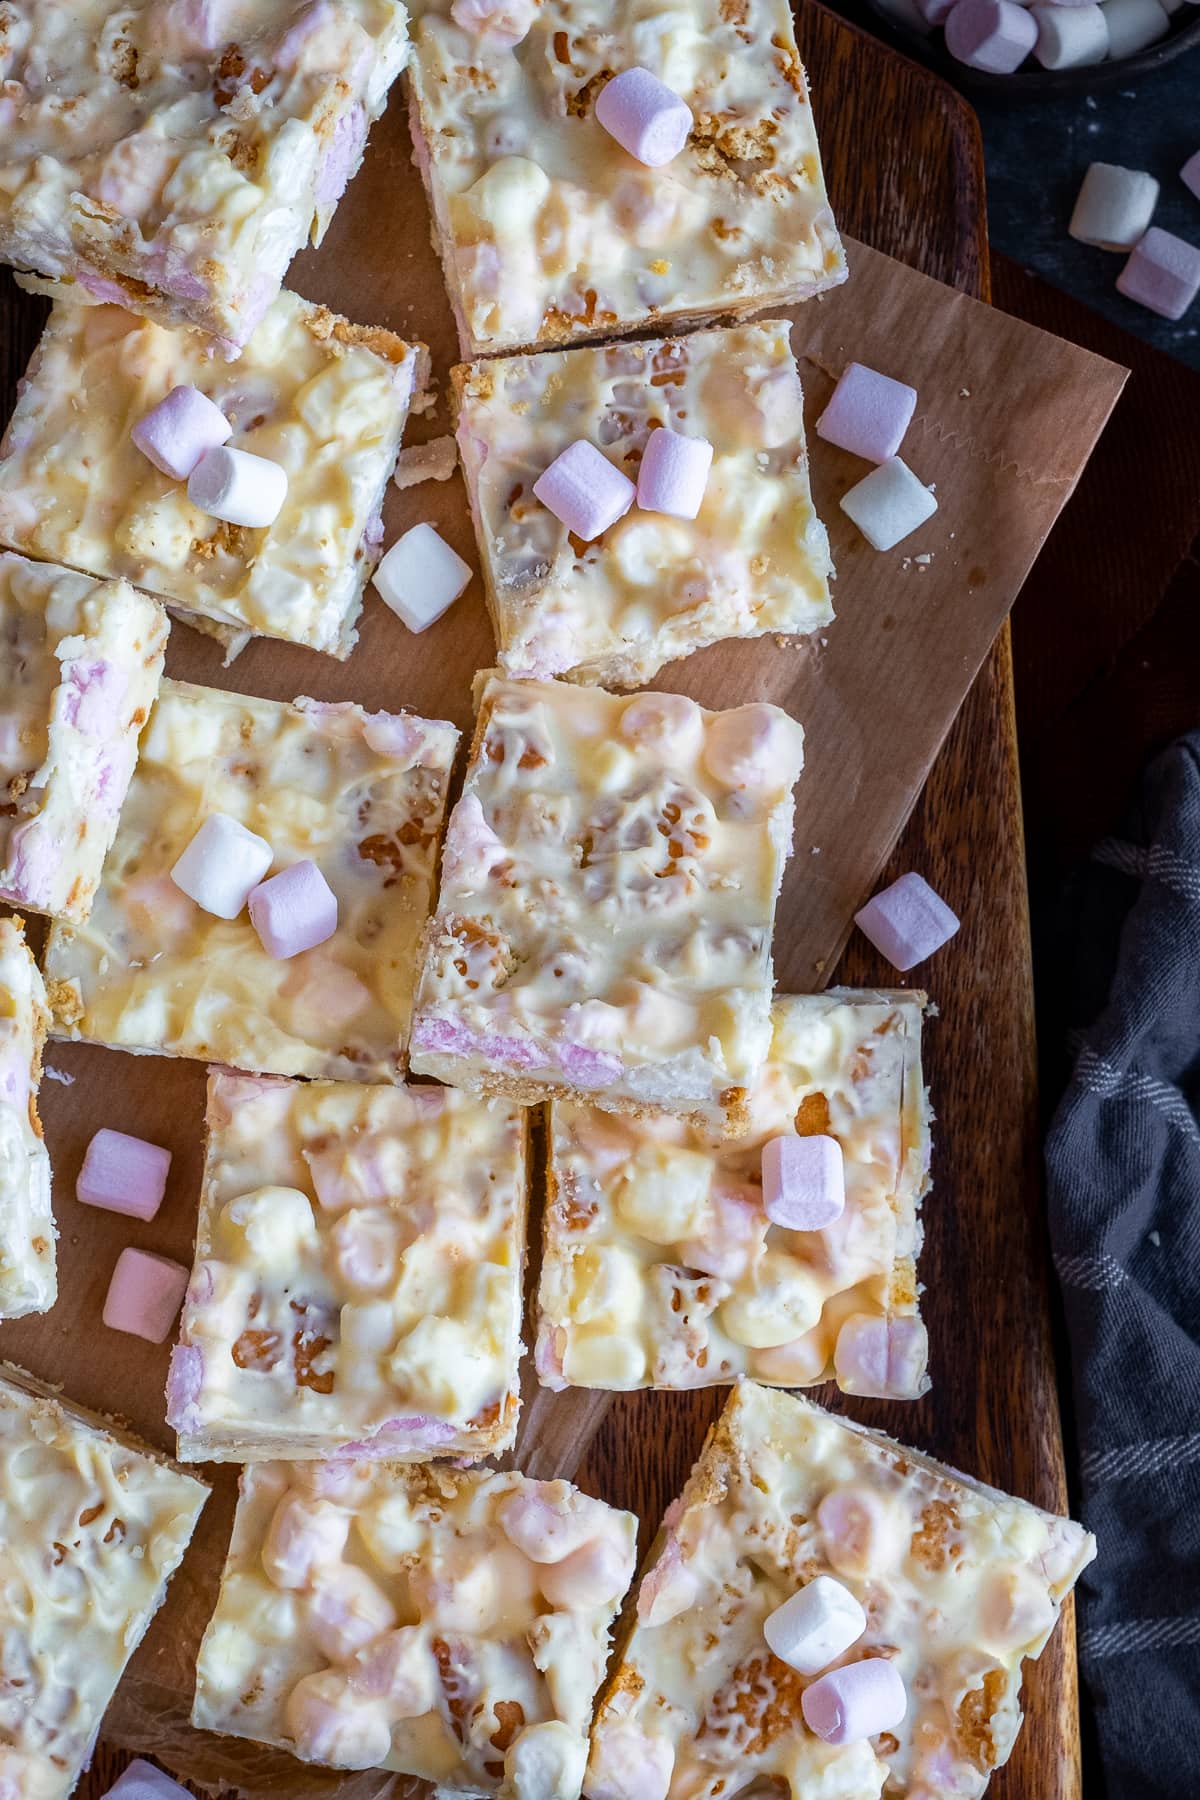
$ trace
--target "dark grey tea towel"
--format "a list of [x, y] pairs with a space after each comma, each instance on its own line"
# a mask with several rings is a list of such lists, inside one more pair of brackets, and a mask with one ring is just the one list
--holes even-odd
[[1091, 1693], [1109, 1800], [1197, 1800], [1200, 1795], [1200, 733], [1195, 731], [1157, 757], [1147, 771], [1139, 803], [1121, 836], [1100, 845], [1078, 891], [1073, 919], [1077, 1020], [1085, 1027], [1074, 1073], [1052, 1124], [1046, 1147], [1051, 1237], [1070, 1339], [1084, 1522], [1098, 1537], [1100, 1555], [1081, 1581], [1079, 1621], [1082, 1669]]

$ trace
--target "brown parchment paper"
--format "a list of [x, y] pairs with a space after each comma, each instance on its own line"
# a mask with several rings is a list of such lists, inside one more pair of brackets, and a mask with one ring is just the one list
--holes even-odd
[[[836, 622], [817, 640], [718, 646], [664, 672], [657, 685], [688, 692], [710, 707], [768, 698], [791, 711], [807, 729], [807, 763], [797, 791], [796, 849], [783, 890], [775, 948], [779, 985], [802, 990], [823, 986], [860, 906], [910, 811], [938, 748], [1041, 544], [1072, 489], [1122, 386], [1125, 372], [852, 243], [849, 284], [794, 312], [793, 342], [807, 393], [813, 492], [834, 544]], [[113, 1263], [127, 1242], [189, 1262], [201, 1168], [205, 1072], [200, 1065], [51, 1043], [41, 1105], [55, 1172], [61, 1297], [50, 1315], [0, 1326], [0, 1351], [88, 1406], [121, 1415], [150, 1443], [172, 1452], [162, 1397], [169, 1351], [106, 1330], [99, 1315]], [[214, 1603], [237, 1486], [230, 1468], [210, 1471], [215, 1491], [165, 1604], [133, 1661], [104, 1723], [104, 1738], [152, 1754], [198, 1784], [239, 1786], [247, 1800], [276, 1795], [381, 1800], [416, 1791], [400, 1777], [324, 1774], [252, 1744], [195, 1733], [187, 1724], [198, 1643]], [[361, 323], [385, 325], [432, 347], [438, 403], [410, 427], [409, 444], [449, 432], [444, 379], [457, 350], [401, 106], [395, 103], [374, 131], [369, 154], [322, 247], [295, 264], [290, 284]], [[356, 699], [374, 708], [406, 706], [469, 726], [471, 676], [494, 657], [479, 582], [427, 633], [413, 638], [372, 593], [355, 653], [346, 665], [279, 643], [254, 644], [227, 670], [215, 644], [179, 624], [173, 628], [166, 667], [172, 676], [276, 698]], [[853, 358], [914, 384], [921, 398], [901, 454], [938, 495], [939, 511], [913, 538], [886, 555], [869, 549], [836, 504], [867, 467], [816, 438], [811, 430], [844, 363]], [[73, 1189], [87, 1141], [104, 1124], [166, 1144], [174, 1154], [166, 1202], [157, 1220], [144, 1225], [77, 1205]], [[538, 1391], [527, 1360], [518, 1464], [541, 1476], [573, 1474], [607, 1404], [605, 1395]], [[422, 518], [430, 520], [474, 567], [478, 564], [460, 476], [389, 493], [386, 541]], [[656, 1395], [635, 1401], [652, 1457]]]

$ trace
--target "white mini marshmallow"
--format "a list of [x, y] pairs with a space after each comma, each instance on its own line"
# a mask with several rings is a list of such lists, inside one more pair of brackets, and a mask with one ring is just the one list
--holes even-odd
[[801, 1710], [806, 1724], [823, 1741], [837, 1745], [864, 1740], [899, 1725], [907, 1710], [907, 1696], [902, 1678], [891, 1662], [882, 1657], [870, 1657], [831, 1671], [809, 1686], [801, 1696]]
[[1038, 26], [1038, 37], [1034, 52], [1036, 60], [1046, 69], [1053, 70], [1090, 66], [1102, 62], [1108, 54], [1108, 31], [1103, 8], [1099, 5], [1065, 5], [1059, 0], [1049, 4], [1032, 6], [1031, 12]]
[[205, 911], [229, 921], [237, 917], [245, 907], [250, 891], [262, 881], [274, 859], [271, 844], [226, 814], [216, 812], [207, 817], [169, 873], [173, 882]]
[[672, 161], [684, 147], [693, 124], [691, 111], [681, 97], [644, 67], [633, 67], [622, 72], [606, 83], [595, 101], [595, 119], [630, 155], [648, 167], [661, 167]]
[[187, 479], [205, 452], [223, 445], [232, 434], [233, 427], [213, 401], [193, 386], [177, 385], [133, 426], [131, 436], [134, 444], [160, 472], [179, 482]]
[[875, 550], [887, 551], [906, 538], [937, 511], [937, 499], [898, 456], [879, 465], [841, 497], [841, 506]]
[[594, 541], [627, 513], [637, 493], [634, 484], [589, 441], [579, 438], [559, 454], [533, 485], [534, 496], [576, 536], [586, 542]]
[[855, 921], [869, 940], [899, 972], [906, 972], [942, 947], [959, 930], [960, 920], [935, 891], [918, 873], [909, 872], [875, 895], [855, 915]]
[[1071, 237], [1086, 244], [1110, 250], [1132, 249], [1150, 225], [1160, 192], [1159, 182], [1148, 173], [1095, 161], [1088, 169], [1078, 195], [1068, 229]]
[[432, 525], [422, 522], [405, 533], [389, 548], [374, 572], [373, 583], [383, 600], [413, 633], [421, 632], [441, 617], [461, 594], [471, 580], [471, 567], [444, 541]]
[[257, 529], [269, 527], [277, 518], [286, 498], [288, 482], [285, 470], [272, 460], [226, 446], [208, 450], [202, 455], [189, 476], [187, 491], [192, 503], [209, 515], [238, 526]]
[[867, 1619], [861, 1604], [847, 1588], [830, 1576], [818, 1575], [767, 1616], [763, 1626], [764, 1636], [772, 1653], [802, 1675], [816, 1675], [848, 1650], [866, 1631]]
[[959, 0], [947, 17], [945, 25], [945, 45], [951, 55], [968, 66], [993, 73], [1006, 74], [1015, 72], [1033, 48], [1037, 38], [1037, 25], [1026, 8], [1012, 0]]
[[1200, 200], [1200, 148], [1187, 160], [1180, 172], [1181, 179], [1195, 197]]
[[696, 519], [702, 503], [714, 454], [713, 447], [708, 441], [678, 433], [660, 425], [650, 433], [640, 466], [636, 492], [637, 503], [642, 509], [684, 519]]
[[1200, 248], [1158, 227], [1151, 227], [1133, 250], [1116, 283], [1119, 292], [1165, 318], [1179, 321], [1190, 308], [1200, 292]]
[[1170, 17], [1158, 0], [1105, 0], [1105, 13], [1109, 39], [1109, 54], [1116, 61], [1134, 54], [1165, 36], [1170, 28]]
[[187, 1791], [162, 1772], [142, 1759], [138, 1758], [131, 1762], [112, 1788], [108, 1790], [101, 1800], [190, 1800]]

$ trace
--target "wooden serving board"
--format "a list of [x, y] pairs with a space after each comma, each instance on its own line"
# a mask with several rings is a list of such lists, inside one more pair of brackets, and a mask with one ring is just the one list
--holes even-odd
[[[939, 1121], [921, 1276], [927, 1288], [934, 1390], [917, 1406], [851, 1402], [847, 1410], [1003, 1488], [1055, 1510], [1067, 1504], [1049, 1320], [1048, 1265], [1038, 1183], [1032, 995], [1008, 631], [1006, 625], [967, 698], [894, 855], [891, 873], [918, 866], [967, 921], [930, 973], [942, 1014], [927, 1030], [927, 1066]], [[966, 293], [986, 299], [988, 276], [981, 151], [974, 117], [948, 86], [812, 3], [798, 13], [798, 35], [815, 91], [830, 191], [839, 220], [850, 233]], [[680, 1488], [723, 1395], [713, 1389], [696, 1395], [630, 1395], [615, 1400], [577, 1471], [582, 1484], [639, 1513], [645, 1546], [666, 1504]], [[1078, 1800], [1078, 1702], [1070, 1608], [1027, 1684], [1027, 1720], [1011, 1762], [993, 1783], [997, 1800]], [[0, 351], [8, 398], [40, 328], [43, 306], [20, 295], [0, 271]], [[895, 979], [859, 938], [845, 952], [835, 978], [857, 984]], [[102, 1744], [79, 1792], [87, 1800], [101, 1796], [129, 1757]], [[99, 1051], [71, 1051], [49, 1059], [85, 1072]], [[170, 1109], [170, 1096], [149, 1094], [144, 1130], [154, 1137], [154, 1112]], [[63, 1122], [71, 1110], [70, 1090], [46, 1095]], [[254, 688], [255, 661], [223, 684]], [[198, 1149], [178, 1174], [182, 1188], [198, 1176]], [[464, 626], [487, 657], [486, 631], [472, 618]], [[845, 1405], [834, 1390], [818, 1397], [835, 1408]], [[307, 289], [305, 258], [292, 284]], [[396, 179], [410, 174], [394, 149]], [[337, 254], [336, 235], [319, 257]]]

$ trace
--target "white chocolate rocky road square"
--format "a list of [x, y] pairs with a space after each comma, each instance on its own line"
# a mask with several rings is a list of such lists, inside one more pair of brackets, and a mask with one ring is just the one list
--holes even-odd
[[[786, 0], [701, 0], [686, 9], [667, 9], [657, 0], [417, 0], [410, 71], [413, 135], [427, 187], [464, 355], [549, 346], [661, 324], [752, 311], [803, 299], [845, 279], [845, 260], [826, 196], [808, 92]], [[636, 66], [647, 69], [686, 102], [694, 118], [687, 144], [665, 167], [646, 167], [597, 122], [595, 100], [611, 77]]]
[[0, 897], [24, 908], [79, 921], [86, 920], [136, 759], [138, 742], [159, 686], [169, 625], [162, 607], [121, 580], [99, 581], [0, 551], [0, 788]]
[[593, 1702], [607, 1659], [611, 1623], [634, 1570], [637, 1520], [560, 1482], [533, 1482], [518, 1474], [341, 1460], [314, 1464], [258, 1463], [246, 1468], [218, 1604], [200, 1650], [192, 1721], [197, 1726], [285, 1748], [303, 1760], [344, 1768], [382, 1768], [430, 1779], [440, 1792], [521, 1800], [577, 1800], [583, 1774]]
[[[775, 1002], [771, 1054], [751, 1086], [746, 1135], [718, 1140], [678, 1119], [619, 1116], [575, 1103], [553, 1103], [537, 1345], [538, 1372], [545, 1387], [682, 1388], [731, 1382], [741, 1374], [789, 1388], [835, 1378], [846, 1391], [913, 1398], [927, 1387], [925, 1331], [918, 1314], [916, 1263], [921, 1233], [916, 1209], [929, 1179], [928, 1107], [920, 1069], [921, 994], [831, 992]], [[844, 1211], [821, 1229], [787, 1229], [764, 1211], [763, 1145], [791, 1134], [832, 1137], [844, 1159]]]
[[[58, 1033], [144, 1053], [190, 1056], [257, 1072], [363, 1081], [395, 1081], [404, 1065], [418, 942], [429, 904], [434, 864], [458, 733], [450, 724], [301, 699], [290, 705], [166, 680], [153, 713], [89, 921], [79, 928], [54, 925], [44, 964]], [[269, 956], [245, 910], [230, 920], [203, 910], [175, 885], [170, 872], [207, 818], [223, 813], [270, 844], [276, 870], [305, 859], [314, 862], [337, 900], [337, 927], [326, 941], [293, 957]]]
[[479, 1458], [510, 1448], [516, 1432], [526, 1203], [526, 1117], [521, 1109], [442, 1088], [297, 1083], [214, 1072], [209, 1076], [206, 1159], [193, 1274], [173, 1359], [167, 1407], [184, 1461], [317, 1457], [341, 1451], [402, 1461], [449, 1455]]
[[[459, 443], [501, 663], [509, 673], [542, 677], [569, 672], [573, 679], [615, 687], [640, 686], [664, 664], [720, 640], [812, 631], [831, 621], [829, 541], [812, 505], [803, 422], [803, 398], [785, 320], [702, 332], [684, 338], [630, 343], [479, 363], [455, 371]], [[693, 520], [634, 507], [592, 543], [582, 543], [532, 493], [533, 482], [577, 439], [587, 439], [635, 483], [649, 435], [657, 425], [713, 444], [714, 456], [699, 514]]]
[[484, 681], [471, 764], [448, 828], [437, 911], [427, 930], [414, 1016], [410, 1067], [455, 1085], [532, 1101], [555, 1096], [588, 1097], [601, 1107], [691, 1114], [719, 1129], [735, 1126], [770, 1042], [771, 938], [776, 899], [791, 841], [792, 789], [802, 767], [802, 728], [776, 707], [755, 704], [716, 714], [679, 695], [643, 694], [629, 700], [583, 686], [489, 677]]
[[57, 1298], [55, 1231], [51, 1202], [51, 1168], [37, 1112], [42, 1050], [49, 1019], [43, 979], [26, 944], [20, 919], [0, 918], [0, 1320], [48, 1310]]
[[164, 1598], [166, 1585], [183, 1556], [209, 1492], [205, 1485], [51, 1392], [10, 1364], [0, 1364], [0, 1792], [11, 1800], [66, 1800], [89, 1758], [104, 1712], [131, 1656]]
[[[235, 365], [211, 360], [195, 333], [157, 325], [121, 308], [56, 300], [0, 448], [0, 542], [31, 556], [138, 583], [236, 651], [249, 636], [271, 636], [346, 658], [354, 646], [363, 592], [383, 540], [380, 511], [412, 399], [425, 379], [427, 353], [382, 330], [355, 325], [286, 291], [276, 297]], [[194, 386], [222, 411], [233, 430], [228, 447], [276, 462], [287, 474], [287, 495], [273, 525], [257, 528], [228, 524], [193, 505], [186, 484], [164, 474], [135, 446], [130, 431], [177, 386]]]
[[6, 0], [0, 8], [0, 260], [50, 276], [72, 279], [84, 294], [130, 306], [168, 324], [197, 326], [235, 356], [278, 291], [289, 263], [311, 234], [317, 242], [361, 157], [368, 129], [407, 58], [406, 11], [396, 0], [139, 0], [120, 6], [112, 0]]
[[[998, 1492], [802, 1399], [745, 1382], [738, 1385], [680, 1497], [669, 1509], [638, 1591], [636, 1614], [597, 1713], [585, 1793], [593, 1800], [688, 1800], [749, 1791], [848, 1800], [895, 1794], [914, 1800], [975, 1800], [1010, 1753], [1019, 1727], [1022, 1659], [1039, 1655], [1056, 1624], [1062, 1602], [1096, 1549], [1084, 1528]], [[861, 1608], [858, 1633], [840, 1653], [783, 1661], [768, 1647], [763, 1626], [774, 1611], [822, 1575], [842, 1587], [847, 1612]], [[889, 1730], [856, 1736], [849, 1708], [840, 1728], [812, 1705], [817, 1680], [883, 1658], [905, 1711]]]

